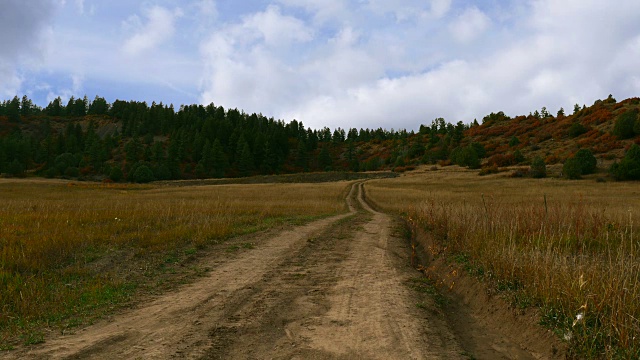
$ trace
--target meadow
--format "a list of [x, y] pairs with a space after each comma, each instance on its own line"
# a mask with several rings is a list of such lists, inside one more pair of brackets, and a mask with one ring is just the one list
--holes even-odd
[[476, 172], [450, 167], [436, 171], [424, 169], [397, 179], [376, 180], [366, 183], [367, 195], [378, 208], [405, 216], [412, 226], [427, 231], [436, 241], [438, 248], [429, 250], [460, 264], [509, 300], [515, 308], [538, 307], [541, 311], [540, 322], [553, 330], [569, 343], [570, 356], [578, 358], [640, 358], [640, 246], [638, 228], [640, 221], [640, 189], [635, 182], [597, 182], [592, 179], [573, 181], [558, 179], [515, 179], [507, 177], [505, 173], [480, 177]]
[[27, 179], [0, 179], [0, 332], [0, 349], [7, 349], [18, 343], [31, 344], [43, 342], [47, 331], [63, 332], [95, 319], [128, 301], [143, 287], [153, 283], [156, 276], [166, 266], [188, 261], [212, 244], [218, 244], [233, 237], [275, 227], [301, 223], [346, 211], [345, 199], [349, 183], [341, 182], [321, 184], [274, 184], [191, 186], [109, 184]]

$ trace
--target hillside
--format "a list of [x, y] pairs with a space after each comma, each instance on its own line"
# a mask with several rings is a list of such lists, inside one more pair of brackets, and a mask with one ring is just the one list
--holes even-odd
[[451, 124], [441, 118], [420, 126], [419, 132], [360, 129], [308, 129], [299, 121], [286, 122], [210, 104], [182, 106], [176, 111], [172, 105], [117, 100], [111, 105], [99, 96], [92, 100], [71, 98], [65, 107], [58, 97], [45, 108], [38, 108], [25, 96], [0, 103], [0, 172], [6, 176], [22, 176], [29, 175], [109, 181], [146, 181], [233, 177], [308, 172], [394, 170], [400, 172], [421, 164], [457, 164], [470, 167], [494, 169], [517, 165], [527, 165], [538, 156], [548, 165], [563, 163], [580, 149], [589, 149], [597, 158], [599, 172], [608, 169], [612, 163], [621, 159], [633, 143], [640, 143], [639, 97], [618, 102], [611, 97], [597, 101], [590, 107], [576, 105], [573, 114], [566, 116], [563, 109], [554, 116], [544, 108], [526, 116], [509, 117], [502, 112], [488, 114], [481, 122]]

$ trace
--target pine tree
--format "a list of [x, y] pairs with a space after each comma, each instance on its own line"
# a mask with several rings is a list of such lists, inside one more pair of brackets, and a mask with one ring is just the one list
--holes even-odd
[[328, 145], [324, 145], [321, 149], [318, 160], [319, 162], [320, 168], [325, 171], [329, 171], [332, 170], [333, 162], [331, 155], [329, 151], [329, 147]]
[[220, 178], [224, 177], [228, 167], [229, 166], [227, 157], [221, 144], [217, 138], [213, 143], [211, 151], [213, 153], [211, 154], [213, 162], [212, 169], [213, 173], [212, 175], [216, 178]]

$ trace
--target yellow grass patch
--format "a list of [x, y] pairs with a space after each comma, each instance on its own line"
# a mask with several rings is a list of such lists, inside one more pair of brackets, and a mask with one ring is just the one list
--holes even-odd
[[414, 173], [401, 178], [371, 181], [366, 186], [368, 196], [382, 209], [403, 214], [416, 226], [421, 226], [436, 236], [446, 254], [470, 261], [467, 266], [510, 292], [516, 306], [540, 305], [546, 313], [543, 322], [556, 328], [561, 335], [568, 338], [577, 357], [609, 357], [638, 358], [640, 354], [640, 284], [640, 228], [640, 188], [638, 183], [599, 183], [592, 181], [571, 181], [555, 179], [511, 179], [499, 174], [480, 178], [475, 172], [452, 168], [445, 170]]
[[[110, 254], [121, 252], [128, 254], [125, 261], [144, 261], [145, 257], [172, 252], [179, 248], [197, 249], [232, 236], [256, 231], [285, 223], [305, 221], [346, 211], [344, 199], [348, 183], [235, 185], [181, 187], [140, 185], [109, 185], [40, 180], [0, 180], [0, 292], [0, 340], [12, 331], [54, 324], [79, 312], [119, 301], [130, 293], [131, 284], [126, 284], [126, 274], [112, 273], [101, 261]], [[39, 342], [38, 338], [23, 338], [26, 343]]]

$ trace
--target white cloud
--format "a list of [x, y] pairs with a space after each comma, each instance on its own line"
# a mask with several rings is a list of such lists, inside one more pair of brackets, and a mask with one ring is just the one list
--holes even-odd
[[[604, 97], [618, 89], [624, 93], [623, 97], [637, 96], [640, 89], [640, 68], [634, 65], [640, 57], [640, 32], [629, 15], [640, 11], [635, 4], [623, 9], [606, 9], [607, 29], [592, 29], [605, 9], [595, 5], [588, 10], [569, 7], [558, 7], [557, 2], [536, 2], [529, 19], [521, 19], [523, 24], [510, 29], [518, 33], [510, 37], [502, 37], [507, 42], [484, 42], [490, 49], [480, 57], [473, 53], [460, 52], [457, 59], [451, 56], [440, 65], [420, 72], [399, 77], [363, 78], [345, 84], [345, 88], [319, 93], [305, 102], [300, 102], [285, 112], [285, 118], [299, 118], [315, 126], [376, 127], [380, 124], [416, 129], [421, 123], [428, 123], [435, 117], [442, 116], [453, 122], [461, 120], [468, 122], [494, 111], [502, 110], [512, 115], [523, 114], [545, 106], [551, 111], [571, 107], [575, 102], [586, 103]], [[465, 11], [451, 23], [450, 29], [458, 40], [466, 44], [484, 31], [494, 31], [486, 15], [475, 7]], [[575, 11], [574, 18], [568, 15]]]
[[175, 31], [175, 23], [176, 17], [182, 16], [182, 11], [178, 9], [171, 11], [165, 8], [158, 6], [154, 6], [146, 12], [147, 23], [142, 25], [139, 16], [132, 16], [124, 26], [135, 28], [135, 32], [124, 44], [122, 48], [125, 53], [129, 55], [137, 55], [152, 49], [166, 42], [170, 41]]
[[448, 13], [450, 9], [452, 4], [452, 0], [431, 0], [431, 14], [437, 18], [440, 18], [444, 16]]
[[295, 65], [288, 63], [288, 56], [295, 50], [294, 45], [298, 46], [313, 39], [313, 30], [298, 19], [281, 13], [280, 7], [270, 6], [264, 11], [247, 16], [239, 23], [230, 25], [216, 32], [201, 48], [206, 71], [203, 83], [203, 92], [201, 98], [203, 103], [216, 102], [228, 107], [239, 107], [251, 112], [273, 112], [285, 103], [294, 102], [303, 93], [305, 81], [296, 70]]
[[284, 6], [297, 8], [301, 8], [309, 13], [313, 14], [313, 19], [315, 24], [323, 24], [330, 21], [347, 22], [347, 20], [351, 18], [353, 14], [349, 11], [347, 3], [343, 0], [276, 0], [276, 2]]
[[467, 43], [474, 40], [485, 32], [490, 25], [491, 21], [487, 15], [476, 7], [475, 6], [467, 9], [451, 23], [449, 27], [454, 37], [458, 42]]
[[42, 60], [45, 36], [50, 26], [55, 11], [55, 3], [48, 0], [35, 0], [27, 2], [19, 0], [3, 0], [0, 15], [0, 64], [0, 93], [5, 97], [13, 97], [21, 91], [22, 84], [24, 79], [22, 73], [32, 68], [37, 68]]
[[294, 17], [288, 16], [283, 16], [279, 7], [271, 5], [263, 12], [257, 13], [246, 18], [242, 26], [244, 30], [255, 33], [259, 33], [267, 46], [275, 46], [273, 47], [285, 46], [295, 42], [304, 42], [313, 39], [313, 31], [309, 28], [300, 20]]
[[366, 0], [366, 7], [372, 12], [379, 15], [390, 14], [394, 14], [397, 21], [401, 22], [416, 19], [425, 19], [430, 20], [442, 18], [450, 11], [452, 0], [432, 0], [428, 1], [412, 0], [397, 0], [392, 2], [384, 0]]
[[201, 15], [203, 15], [216, 18], [218, 15], [218, 10], [216, 4], [213, 0], [200, 0], [200, 1], [196, 3], [197, 7], [198, 8]]
[[55, 98], [60, 97], [65, 104], [71, 97], [78, 97], [82, 93], [84, 77], [81, 75], [75, 74], [71, 76], [71, 88], [55, 89], [49, 84], [39, 85], [43, 90], [47, 90], [47, 94], [46, 99], [47, 103], [52, 102]]
[[85, 10], [84, 4], [84, 0], [75, 0], [76, 5], [80, 14], [84, 14]]

